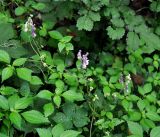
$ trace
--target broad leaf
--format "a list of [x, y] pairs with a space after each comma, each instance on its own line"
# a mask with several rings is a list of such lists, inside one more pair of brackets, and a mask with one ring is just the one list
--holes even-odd
[[40, 124], [49, 123], [49, 122], [48, 118], [44, 117], [44, 115], [40, 112], [35, 110], [31, 110], [29, 111], [23, 112], [22, 115], [27, 122], [34, 124]]
[[32, 70], [31, 70], [27, 68], [18, 68], [16, 69], [17, 73], [17, 76], [22, 79], [30, 82], [32, 77], [31, 74], [32, 74]]
[[5, 51], [4, 50], [0, 50], [0, 62], [4, 62], [9, 64], [11, 59], [10, 58], [9, 54]]
[[14, 71], [14, 68], [10, 66], [5, 68], [2, 70], [2, 82], [6, 80], [12, 76]]

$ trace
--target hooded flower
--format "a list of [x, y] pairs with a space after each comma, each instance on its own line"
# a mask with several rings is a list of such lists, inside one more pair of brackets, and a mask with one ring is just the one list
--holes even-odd
[[86, 69], [89, 64], [89, 60], [88, 57], [89, 53], [87, 52], [86, 54], [82, 55], [82, 51], [80, 49], [77, 55], [77, 59], [81, 60], [82, 64], [82, 68], [85, 69]]
[[31, 14], [24, 26], [24, 31], [27, 32], [31, 32], [32, 37], [36, 37], [36, 32], [35, 34], [36, 27], [35, 29], [35, 24], [33, 24], [33, 21], [31, 17], [33, 16]]

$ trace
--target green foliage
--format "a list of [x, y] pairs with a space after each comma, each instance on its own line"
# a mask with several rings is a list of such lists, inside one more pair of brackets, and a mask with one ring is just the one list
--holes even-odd
[[132, 0], [69, 0], [67, 1], [63, 0], [16, 0], [8, 2], [3, 0], [0, 3], [0, 75], [1, 79], [0, 96], [0, 137], [24, 137], [28, 136], [51, 137], [143, 137], [148, 136], [155, 137], [159, 137], [160, 105], [160, 95], [159, 91], [160, 83], [160, 61], [159, 56], [160, 44], [160, 31], [159, 22], [160, 2], [157, 0], [140, 1]]

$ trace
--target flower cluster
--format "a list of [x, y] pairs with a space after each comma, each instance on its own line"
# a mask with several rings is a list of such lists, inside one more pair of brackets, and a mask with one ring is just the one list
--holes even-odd
[[86, 69], [89, 64], [88, 55], [89, 55], [88, 51], [86, 54], [82, 55], [82, 51], [80, 49], [77, 55], [77, 59], [81, 60], [82, 62], [82, 68], [85, 69]]
[[124, 77], [122, 73], [119, 80], [119, 82], [124, 86], [124, 90], [127, 92], [129, 92], [129, 85], [131, 81], [131, 77], [129, 73], [128, 75]]
[[30, 16], [25, 24], [24, 29], [25, 32], [31, 32], [32, 36], [32, 37], [36, 37], [35, 29], [36, 30], [34, 22], [33, 24], [32, 16], [31, 14]]

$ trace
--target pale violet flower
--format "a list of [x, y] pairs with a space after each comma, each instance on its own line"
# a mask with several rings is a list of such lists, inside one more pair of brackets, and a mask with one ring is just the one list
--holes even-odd
[[36, 37], [36, 33], [35, 32], [36, 28], [34, 23], [33, 22], [32, 17], [31, 19], [32, 15], [31, 15], [28, 19], [24, 26], [24, 32], [31, 32], [32, 37]]
[[85, 69], [86, 69], [89, 64], [89, 60], [88, 57], [89, 53], [87, 52], [86, 54], [82, 55], [82, 51], [80, 49], [77, 55], [77, 59], [81, 60], [82, 64], [82, 68]]

